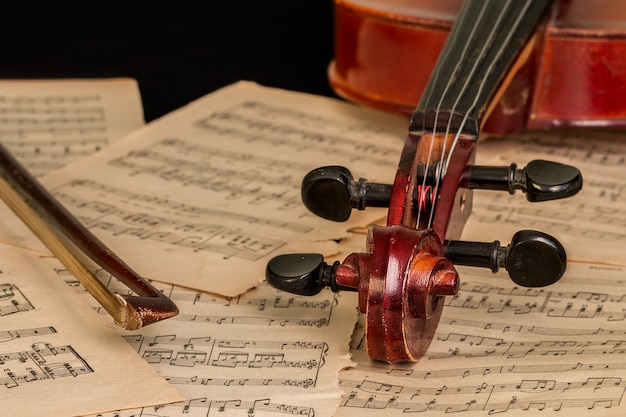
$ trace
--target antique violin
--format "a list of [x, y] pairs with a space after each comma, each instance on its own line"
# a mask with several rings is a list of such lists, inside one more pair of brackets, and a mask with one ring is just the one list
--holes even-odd
[[[334, 291], [349, 290], [358, 292], [359, 311], [366, 315], [366, 336], [367, 352], [372, 359], [388, 362], [417, 361], [424, 355], [434, 335], [442, 312], [444, 296], [456, 295], [459, 287], [459, 276], [455, 264], [487, 268], [495, 272], [504, 267], [517, 285], [528, 287], [544, 286], [556, 282], [566, 271], [566, 252], [558, 240], [540, 231], [522, 230], [515, 234], [508, 245], [502, 247], [499, 242], [466, 242], [458, 240], [471, 211], [473, 189], [505, 190], [512, 194], [517, 190], [523, 191], [529, 201], [536, 202], [568, 197], [577, 193], [582, 187], [582, 176], [579, 170], [570, 166], [543, 160], [532, 161], [520, 170], [515, 163], [502, 167], [478, 166], [474, 164], [478, 137], [500, 87], [510, 79], [507, 75], [531, 45], [530, 40], [552, 5], [548, 0], [465, 0], [419, 101], [412, 113], [406, 138], [393, 184], [368, 183], [364, 178], [355, 181], [348, 169], [340, 166], [321, 167], [310, 172], [303, 178], [301, 191], [303, 203], [313, 213], [327, 219], [340, 222], [348, 219], [352, 209], [362, 210], [369, 206], [389, 207], [385, 226], [371, 225], [368, 231], [365, 252], [351, 254], [342, 262], [327, 265], [320, 254], [289, 254], [277, 256], [269, 261], [266, 270], [267, 281], [276, 288], [302, 295], [315, 295], [327, 286]], [[393, 71], [385, 77], [394, 78]]]
[[[626, 35], [626, 8], [613, 0], [554, 0], [549, 7], [549, 13], [526, 41], [523, 55], [507, 73], [506, 78], [491, 103], [492, 107], [484, 122], [482, 131], [494, 134], [509, 134], [531, 129], [574, 128], [602, 128], [621, 129], [626, 127]], [[335, 57], [329, 68], [329, 80], [335, 91], [341, 96], [370, 106], [410, 115], [420, 99], [463, 0], [335, 0]]]

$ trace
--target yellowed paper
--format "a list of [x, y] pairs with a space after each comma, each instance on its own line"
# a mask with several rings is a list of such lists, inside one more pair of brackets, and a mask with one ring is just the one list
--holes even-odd
[[[503, 192], [475, 192], [473, 213], [463, 234], [466, 239], [507, 243], [515, 230], [532, 228], [556, 235], [567, 248], [570, 264], [564, 278], [548, 288], [528, 289], [515, 286], [503, 271], [494, 275], [489, 270], [460, 267], [461, 287], [458, 296], [447, 297], [441, 324], [426, 357], [418, 363], [386, 365], [367, 358], [361, 325], [353, 336], [349, 359], [344, 346], [357, 316], [356, 293], [323, 294], [306, 299], [277, 291], [261, 283], [266, 260], [245, 261], [247, 252], [234, 244], [226, 245], [231, 256], [206, 254], [207, 249], [186, 253], [171, 243], [172, 236], [206, 239], [198, 225], [217, 219], [223, 230], [249, 231], [260, 237], [286, 241], [275, 253], [319, 249], [324, 241], [330, 262], [365, 248], [364, 223], [384, 218], [384, 210], [367, 211], [358, 223], [330, 224], [305, 213], [295, 223], [280, 209], [284, 195], [274, 191], [265, 203], [250, 196], [279, 189], [263, 183], [261, 188], [249, 188], [249, 176], [275, 178], [287, 173], [294, 184], [290, 197], [298, 190], [297, 177], [317, 166], [331, 164], [346, 165], [355, 175], [379, 182], [392, 182], [407, 125], [403, 118], [376, 118], [376, 112], [309, 96], [278, 91], [242, 83], [212, 95], [142, 129], [89, 161], [99, 173], [71, 182], [73, 166], [43, 180], [121, 255], [132, 254], [131, 264], [151, 277], [187, 275], [202, 280], [209, 276], [228, 278], [217, 287], [236, 296], [215, 295], [174, 285], [158, 284], [181, 307], [181, 316], [131, 334], [119, 331], [127, 342], [187, 397], [185, 403], [129, 410], [126, 415], [207, 415], [225, 412], [250, 415], [383, 416], [412, 413], [431, 416], [556, 415], [616, 416], [624, 413], [623, 315], [626, 310], [621, 234], [624, 142], [589, 133], [577, 139], [563, 135], [543, 134], [480, 142], [477, 162], [505, 165], [541, 158], [570, 163], [582, 169], [586, 181], [582, 192], [574, 198], [546, 203], [528, 203], [520, 192], [512, 197]], [[306, 136], [325, 146], [294, 147], [293, 130], [313, 125], [325, 132], [328, 127], [378, 139], [364, 148], [333, 136]], [[311, 220], [316, 233], [297, 235], [268, 227], [279, 216], [288, 225]], [[322, 342], [329, 346], [322, 367], [309, 356]], [[364, 157], [376, 156], [378, 170], [370, 171]], [[227, 223], [245, 213], [252, 222]], [[237, 137], [243, 137], [250, 156], [240, 150]], [[257, 156], [285, 163], [258, 164]], [[294, 113], [302, 115], [294, 125], [285, 122]], [[308, 165], [282, 172], [287, 163]], [[325, 239], [343, 236], [340, 244]], [[309, 377], [312, 370], [319, 371], [319, 379]], [[14, 235], [21, 242], [31, 244], [29, 239]], [[87, 172], [87, 161], [76, 172]], [[283, 146], [301, 150], [294, 155]], [[254, 283], [256, 289], [238, 293]], [[257, 148], [259, 141], [273, 146]]]
[[70, 416], [88, 414], [182, 401], [183, 397], [132, 350], [104, 320], [96, 314], [86, 301], [80, 297], [59, 278], [48, 265], [38, 258], [6, 255], [1, 258], [0, 287], [0, 360], [2, 367], [0, 374], [0, 416]]
[[96, 152], [135, 130], [144, 124], [142, 103], [137, 83], [133, 78], [115, 78], [113, 79], [61, 79], [39, 80], [0, 80], [0, 140], [29, 170], [34, 175], [39, 176]]
[[340, 374], [340, 385], [344, 390], [341, 404], [335, 415], [339, 417], [368, 416], [404, 416], [408, 413], [429, 416], [520, 416], [537, 415], [546, 416], [573, 415], [596, 416], [621, 416], [625, 411], [624, 396], [626, 392], [624, 342], [624, 322], [626, 307], [625, 269], [621, 267], [607, 267], [590, 264], [572, 264], [566, 277], [548, 288], [532, 289], [516, 287], [504, 272], [495, 275], [478, 269], [460, 268], [463, 281], [458, 296], [446, 298], [446, 303], [437, 333], [425, 357], [419, 363], [389, 365], [369, 360], [364, 350], [363, 325], [353, 341], [353, 358], [359, 365]]
[[475, 191], [473, 216], [464, 229], [464, 239], [490, 241], [498, 239], [505, 245], [518, 229], [533, 229], [552, 234], [562, 242], [571, 261], [593, 262], [625, 265], [624, 251], [626, 244], [626, 143], [623, 133], [584, 132], [579, 133], [530, 133], [504, 139], [495, 138], [478, 144], [477, 164], [506, 166], [515, 161], [521, 169], [531, 160], [542, 159], [570, 164], [580, 169], [583, 175], [583, 188], [576, 196], [566, 199], [533, 203], [528, 202], [519, 190], [513, 196], [505, 192]]
[[[336, 100], [265, 88], [249, 83], [239, 83], [207, 96], [130, 134], [124, 140], [72, 165], [45, 176], [42, 181], [62, 203], [115, 252], [119, 252], [127, 263], [147, 278], [228, 296], [238, 295], [262, 282], [267, 261], [278, 254], [305, 251], [331, 255], [339, 250], [335, 240], [346, 235], [351, 227], [366, 225], [384, 215], [383, 208], [357, 212], [344, 224], [314, 217], [302, 204], [300, 194], [302, 178], [312, 169], [327, 165], [346, 165], [357, 181], [361, 176], [376, 182], [393, 182], [400, 150], [404, 140], [406, 119], [356, 107]], [[14, 242], [21, 240], [9, 225], [3, 225]], [[27, 236], [22, 236], [23, 242], [33, 241]]]
[[[334, 294], [328, 289], [313, 297], [299, 296], [279, 291], [265, 284], [236, 297], [225, 297], [167, 285], [156, 285], [180, 307], [180, 316], [131, 332], [120, 330], [121, 337], [149, 364], [186, 398], [185, 402], [155, 408], [151, 407], [127, 411], [128, 415], [170, 416], [175, 415], [209, 415], [218, 411], [235, 414], [262, 415], [267, 412], [274, 416], [289, 415], [332, 416], [339, 405], [342, 392], [338, 385], [339, 370], [353, 365], [349, 353], [350, 340], [357, 317], [355, 293]], [[71, 286], [84, 293], [87, 300], [110, 321], [109, 317], [77, 283], [73, 277], [59, 268], [59, 272]], [[116, 288], [114, 280], [109, 287], [123, 293], [125, 288]], [[58, 269], [55, 261], [50, 265]]]

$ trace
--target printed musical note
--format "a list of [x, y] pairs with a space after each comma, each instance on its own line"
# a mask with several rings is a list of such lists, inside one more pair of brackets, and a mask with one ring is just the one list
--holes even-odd
[[17, 286], [9, 283], [2, 283], [0, 286], [0, 317], [25, 311], [33, 310], [34, 306], [27, 299]]

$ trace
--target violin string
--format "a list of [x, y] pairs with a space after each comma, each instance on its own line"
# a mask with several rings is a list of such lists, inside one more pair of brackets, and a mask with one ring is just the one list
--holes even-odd
[[[469, 114], [474, 110], [485, 87], [487, 81], [495, 66], [509, 44], [516, 28], [518, 27], [530, 6], [531, 1], [527, 1], [522, 10], [518, 15], [503, 42], [501, 42], [494, 58], [491, 62], [481, 81], [473, 102], [465, 112], [462, 120], [459, 126], [456, 130], [456, 133], [445, 162], [440, 165], [436, 178], [435, 191], [438, 187], [440, 179], [444, 176], [450, 163], [453, 152], [457, 145], [462, 131], [469, 117]], [[489, 35], [490, 38], [494, 36], [501, 23], [506, 8], [503, 8], [502, 12], [493, 27]], [[468, 87], [471, 76], [469, 76], [454, 105], [451, 113], [453, 113], [460, 98], [463, 93]], [[435, 209], [436, 199], [433, 202], [428, 225], [431, 226]], [[445, 137], [447, 140], [451, 127], [451, 122], [452, 118], [450, 116], [446, 130]], [[490, 44], [490, 40], [482, 47], [481, 56], [485, 52], [486, 46]], [[446, 152], [442, 152], [443, 157]], [[444, 151], [445, 149], [445, 141], [444, 143]]]
[[[465, 114], [460, 127], [458, 130], [453, 143], [453, 148], [457, 143], [462, 129], [468, 118], [470, 112], [476, 107], [478, 100], [484, 89], [488, 77], [492, 72], [494, 67], [510, 42], [514, 32], [521, 22], [529, 7], [532, 1], [528, 0], [523, 9], [518, 15], [511, 29], [497, 51], [495, 57], [490, 64], [483, 78], [470, 108], [466, 114]], [[451, 154], [449, 154], [445, 164], [446, 171], [451, 159]]]
[[[445, 86], [435, 110], [435, 116], [432, 129], [431, 141], [422, 184], [422, 191], [418, 193], [419, 201], [417, 208], [417, 224], [419, 225], [422, 207], [426, 198], [426, 186], [427, 174], [430, 170], [431, 158], [432, 152], [435, 146], [435, 141], [439, 115], [440, 115], [444, 99], [447, 95], [453, 80], [461, 68], [467, 54], [471, 41], [480, 25], [478, 24], [482, 19], [489, 5], [489, 1], [484, 1], [478, 17], [475, 22], [470, 35], [466, 37], [462, 52], [453, 71]], [[437, 199], [436, 195], [439, 182], [439, 177], [443, 175], [441, 168], [441, 161], [434, 174], [435, 180], [435, 188], [433, 189], [434, 197], [429, 212], [428, 228], [432, 225], [434, 212]], [[450, 112], [444, 140], [444, 146], [440, 158], [444, 158], [445, 146], [449, 132], [453, 112]], [[455, 31], [455, 36], [459, 36], [460, 31]], [[449, 53], [451, 48], [447, 48]], [[456, 97], [461, 97], [461, 93]], [[450, 41], [456, 41], [455, 38]], [[468, 83], [463, 88], [465, 89]]]
[[[453, 116], [461, 99], [470, 86], [474, 74], [477, 70], [480, 63], [480, 59], [476, 59], [461, 89], [457, 94], [451, 109], [449, 109], [449, 116], [444, 135], [444, 139], [441, 154], [442, 159], [439, 164], [435, 173], [435, 178], [434, 190], [438, 190], [442, 178], [445, 173], [443, 162], [446, 154], [448, 138], [452, 127]], [[475, 21], [470, 34], [467, 38], [464, 48], [464, 52], [468, 49], [477, 29], [480, 27], [481, 22], [485, 15], [486, 11], [490, 6], [490, 1], [484, 1], [478, 17]], [[499, 25], [505, 13], [506, 7], [503, 7], [489, 35], [483, 44], [478, 57], [484, 56], [485, 52], [495, 36]], [[429, 213], [428, 227], [431, 227], [433, 220], [437, 198], [434, 198], [431, 209]], [[463, 54], [457, 62], [457, 71], [463, 62]], [[457, 142], [455, 140], [449, 150], [450, 155], [452, 154]], [[439, 113], [444, 97], [443, 96], [438, 105], [437, 113]], [[446, 95], [452, 80], [449, 80], [444, 93]], [[463, 126], [463, 123], [457, 130], [458, 135]]]
[[[446, 128], [444, 145], [441, 154], [441, 158], [446, 158], [446, 153], [447, 141], [452, 128], [452, 115], [454, 114], [461, 99], [473, 83], [474, 75], [481, 63], [481, 59], [485, 57], [496, 36], [509, 7], [512, 2], [509, 0], [504, 7], [502, 7], [488, 35], [484, 41], [478, 56], [465, 81], [457, 95], [450, 111], [450, 115]], [[474, 108], [480, 93], [491, 71], [492, 66], [498, 59], [494, 59], [482, 80], [478, 91], [475, 95], [475, 100], [469, 108], [464, 110], [463, 118], [456, 130], [453, 142], [447, 155], [447, 161], [442, 160], [439, 165], [435, 178], [435, 190], [437, 190], [444, 175], [446, 174], [449, 162], [454, 150], [458, 144], [458, 140], [469, 115]], [[429, 215], [428, 226], [432, 226], [436, 203], [436, 198], [433, 202]], [[477, 19], [474, 25], [474, 29], [481, 24], [482, 14], [481, 19]], [[487, 1], [483, 5], [487, 8]]]
[[[446, 84], [444, 90], [441, 94], [438, 104], [435, 109], [435, 113], [433, 123], [433, 131], [431, 137], [431, 141], [428, 150], [427, 159], [421, 186], [421, 192], [418, 192], [417, 217], [416, 225], [420, 225], [421, 207], [425, 205], [426, 195], [426, 188], [427, 178], [432, 159], [432, 153], [435, 147], [436, 130], [440, 113], [444, 99], [448, 90], [452, 85], [450, 78]], [[466, 41], [456, 67], [452, 72], [452, 76], [457, 73], [460, 68], [460, 64], [464, 59], [468, 52], [469, 42]], [[433, 84], [434, 86], [439, 78], [440, 72], [435, 72], [432, 82], [428, 84], [431, 86], [425, 102], [429, 102], [434, 92]], [[450, 39], [451, 42], [456, 42], [460, 32], [456, 31], [453, 38]], [[441, 59], [446, 59], [451, 52], [451, 48], [447, 48], [445, 54]], [[424, 111], [422, 126], [425, 126], [426, 113]], [[485, 2], [481, 10], [481, 18], [485, 10], [484, 5], [489, 2]], [[472, 31], [472, 35], [478, 26], [475, 26]], [[467, 38], [472, 39], [471, 36]]]

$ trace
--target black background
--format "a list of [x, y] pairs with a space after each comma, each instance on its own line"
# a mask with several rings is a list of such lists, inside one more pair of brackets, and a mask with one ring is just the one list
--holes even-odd
[[335, 96], [329, 86], [326, 72], [333, 55], [333, 0], [215, 1], [181, 5], [164, 3], [149, 10], [113, 8], [105, 4], [89, 3], [88, 10], [78, 6], [66, 9], [57, 5], [28, 5], [4, 9], [0, 32], [4, 45], [0, 50], [0, 78], [61, 78], [132, 77], [138, 81], [143, 103], [146, 121], [150, 121], [219, 88], [240, 80], [249, 80], [264, 85], [331, 96]]

